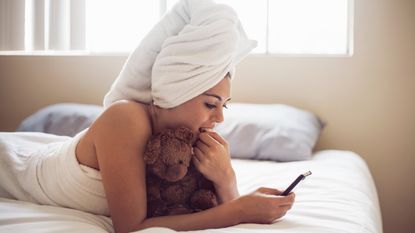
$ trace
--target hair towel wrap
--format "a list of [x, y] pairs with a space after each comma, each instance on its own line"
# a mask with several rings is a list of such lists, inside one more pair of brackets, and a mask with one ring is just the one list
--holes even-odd
[[130, 54], [119, 75], [104, 99], [104, 106], [108, 107], [113, 102], [124, 99], [147, 103], [154, 102], [154, 104], [163, 108], [170, 108], [175, 107], [201, 94], [214, 86], [223, 79], [228, 72], [233, 78], [235, 66], [256, 46], [256, 41], [248, 39], [234, 10], [227, 5], [217, 4], [210, 0], [181, 0], [168, 12], [162, 18], [144, 38], [136, 49]]

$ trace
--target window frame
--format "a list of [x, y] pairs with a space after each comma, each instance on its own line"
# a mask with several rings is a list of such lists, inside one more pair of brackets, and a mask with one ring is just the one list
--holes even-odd
[[[35, 30], [31, 30], [31, 38], [25, 35], [23, 49], [17, 50], [0, 50], [0, 55], [55, 55], [110, 56], [126, 56], [131, 52], [125, 51], [88, 51], [86, 47], [86, 5], [85, 0], [6, 0], [1, 3], [7, 2], [7, 4], [20, 4], [30, 1], [42, 6], [47, 5], [49, 1], [54, 1], [55, 4], [65, 4], [64, 8], [56, 8], [60, 11], [64, 10], [67, 12], [61, 12], [64, 16], [58, 20], [54, 20], [55, 24], [51, 24], [47, 28], [37, 25], [32, 26]], [[273, 53], [269, 51], [269, 0], [267, 0], [267, 19], [265, 43], [265, 52], [257, 53], [251, 53], [250, 55], [256, 57], [268, 56], [271, 57], [349, 57], [353, 56], [354, 50], [354, 12], [355, 0], [347, 0], [347, 49], [345, 53], [332, 54], [324, 53]], [[38, 6], [34, 8], [31, 17], [38, 17], [34, 19], [42, 23], [57, 14], [56, 9], [54, 13], [49, 9], [45, 8], [43, 14], [39, 12], [41, 8]], [[65, 24], [67, 29], [64, 33], [68, 35], [62, 40], [60, 44], [52, 40], [57, 33], [56, 30]], [[160, 17], [164, 14], [167, 9], [167, 0], [159, 0], [160, 10]], [[10, 10], [10, 6], [0, 8], [0, 14]], [[2, 26], [0, 32], [4, 36], [8, 26]], [[3, 25], [9, 23], [10, 19], [3, 20]], [[44, 36], [39, 34], [38, 30], [45, 31]], [[39, 15], [46, 17], [39, 20]], [[26, 26], [24, 26], [25, 33], [28, 31]], [[24, 13], [27, 17], [27, 8]], [[27, 43], [32, 43], [29, 47]], [[31, 50], [27, 50], [31, 45]], [[50, 48], [55, 48], [55, 50], [50, 50]], [[13, 40], [9, 38], [8, 41]]]

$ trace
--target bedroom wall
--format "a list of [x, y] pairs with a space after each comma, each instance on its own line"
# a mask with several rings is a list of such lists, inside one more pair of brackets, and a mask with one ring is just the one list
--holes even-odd
[[[385, 233], [397, 232], [406, 233], [412, 232], [415, 227], [413, 220], [415, 213], [415, 183], [412, 178], [415, 161], [415, 106], [414, 102], [415, 95], [415, 0], [367, 0], [355, 2], [355, 18], [354, 55], [350, 57], [304, 57], [250, 56], [238, 66], [237, 78], [233, 86], [233, 102], [239, 101], [261, 103], [286, 103], [313, 111], [328, 122], [318, 144], [317, 149], [342, 149], [356, 151], [366, 160], [372, 172], [379, 192]], [[13, 131], [22, 119], [41, 107], [54, 103], [65, 102], [75, 102], [100, 104], [104, 95], [121, 68], [127, 56], [0, 56], [0, 131]]]

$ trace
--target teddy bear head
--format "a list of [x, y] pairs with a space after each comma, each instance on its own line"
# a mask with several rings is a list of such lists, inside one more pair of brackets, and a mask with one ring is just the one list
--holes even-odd
[[158, 134], [154, 135], [149, 141], [144, 154], [144, 158], [148, 170], [154, 175], [164, 180], [171, 182], [175, 182], [183, 178], [187, 173], [193, 154], [193, 150], [192, 146], [196, 138], [190, 129], [184, 127], [180, 127], [175, 129], [167, 129]]

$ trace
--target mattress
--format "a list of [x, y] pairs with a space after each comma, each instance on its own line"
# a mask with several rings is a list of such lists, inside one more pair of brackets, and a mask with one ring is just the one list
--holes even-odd
[[[295, 188], [296, 200], [292, 209], [282, 218], [271, 224], [241, 224], [227, 228], [211, 229], [191, 232], [242, 233], [277, 232], [292, 233], [305, 233], [309, 232], [330, 233], [355, 232], [382, 233], [382, 225], [379, 204], [376, 189], [371, 174], [364, 160], [357, 154], [349, 151], [331, 150], [323, 150], [314, 154], [311, 160], [280, 163], [269, 161], [243, 160], [233, 159], [233, 164], [238, 180], [238, 187], [242, 195], [253, 191], [259, 187], [264, 186], [284, 189], [300, 174], [310, 170], [313, 174], [303, 181], [300, 185]], [[34, 204], [10, 199], [0, 198], [0, 232], [112, 232], [111, 220], [109, 218], [71, 209]], [[150, 228], [139, 232], [176, 232], [166, 228]]]

